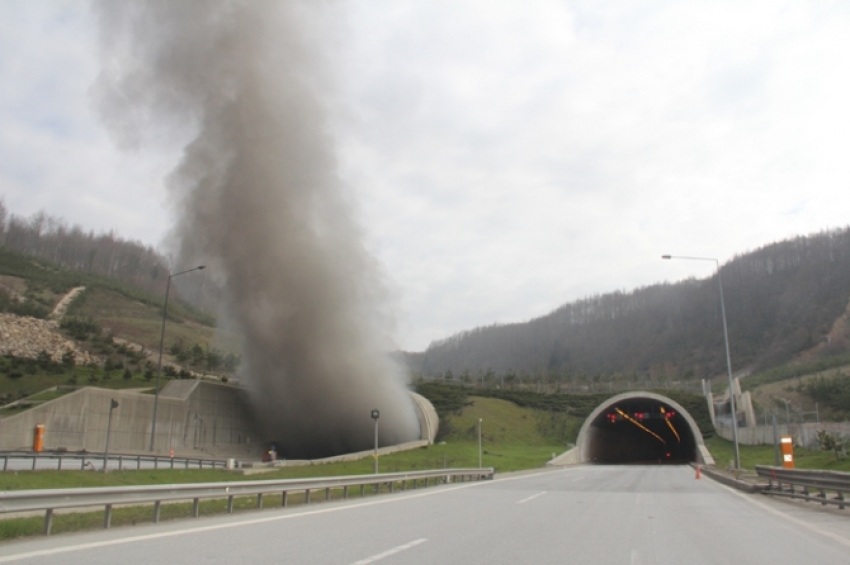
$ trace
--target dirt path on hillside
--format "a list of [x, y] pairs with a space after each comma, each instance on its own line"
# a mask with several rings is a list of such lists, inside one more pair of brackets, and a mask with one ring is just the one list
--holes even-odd
[[58, 303], [52, 312], [49, 314], [48, 319], [61, 320], [70, 305], [77, 296], [85, 290], [86, 286], [81, 286], [73, 289], [66, 294]]

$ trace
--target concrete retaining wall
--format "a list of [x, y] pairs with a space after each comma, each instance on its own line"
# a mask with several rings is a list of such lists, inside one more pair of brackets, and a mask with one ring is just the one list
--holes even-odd
[[[102, 452], [105, 448], [110, 404], [112, 398], [120, 404], [113, 412], [109, 451], [114, 453], [167, 455], [172, 448], [176, 456], [224, 458], [261, 459], [269, 442], [259, 431], [254, 422], [242, 389], [232, 386], [191, 379], [169, 381], [161, 391], [157, 411], [156, 437], [153, 452], [149, 451], [154, 395], [132, 390], [114, 390], [86, 387], [16, 415], [0, 419], [0, 451], [32, 449], [36, 424], [45, 424], [44, 451], [56, 450]], [[421, 440], [380, 449], [382, 454], [432, 444], [439, 422], [435, 409], [428, 400], [411, 392], [417, 409], [421, 432]], [[372, 454], [364, 451], [366, 455], [356, 454], [343, 455], [321, 461], [355, 459]]]
[[[110, 446], [111, 451], [123, 453], [149, 453], [154, 396], [136, 391], [111, 390], [87, 387], [17, 415], [0, 420], [0, 450], [31, 449], [36, 424], [45, 424], [44, 450], [88, 451], [99, 452], [105, 449], [110, 402], [114, 398], [120, 405], [113, 412]], [[172, 449], [181, 456], [259, 457], [265, 441], [256, 430], [250, 415], [241, 399], [240, 391], [234, 387], [193, 380], [169, 382], [160, 393], [154, 453], [164, 455]]]

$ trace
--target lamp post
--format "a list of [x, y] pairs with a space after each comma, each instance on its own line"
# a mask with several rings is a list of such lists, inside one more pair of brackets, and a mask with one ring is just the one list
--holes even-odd
[[724, 336], [730, 399], [730, 408], [732, 423], [733, 438], [735, 458], [735, 468], [740, 470], [740, 457], [738, 433], [736, 404], [735, 402], [732, 370], [725, 306], [719, 261], [717, 258], [701, 257], [681, 256], [663, 255], [662, 259], [668, 260], [673, 259], [712, 261], [715, 263], [718, 280]]
[[479, 469], [483, 468], [483, 457], [482, 446], [482, 418], [478, 418], [478, 455]]
[[378, 474], [379, 470], [378, 459], [378, 432], [379, 412], [378, 408], [371, 411], [371, 416], [374, 421], [374, 456], [373, 454], [374, 462], [374, 473]]
[[154, 451], [157, 416], [158, 402], [160, 390], [160, 386], [165, 329], [166, 325], [167, 307], [170, 289], [171, 279], [178, 276], [191, 272], [205, 269], [204, 265], [196, 267], [173, 274], [168, 277], [165, 297], [163, 309], [163, 314], [161, 330], [161, 337], [159, 349], [159, 354], [156, 379], [155, 397], [153, 410], [151, 434], [150, 447], [149, 451]]
[[106, 473], [108, 468], [109, 448], [113, 410], [119, 406], [119, 403], [114, 399], [110, 399], [110, 407], [108, 417], [107, 433], [106, 438], [106, 442], [104, 454], [104, 461], [103, 472]]

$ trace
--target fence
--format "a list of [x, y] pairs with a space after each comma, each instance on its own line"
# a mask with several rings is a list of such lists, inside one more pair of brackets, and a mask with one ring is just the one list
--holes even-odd
[[342, 489], [344, 498], [348, 498], [350, 486], [359, 486], [362, 495], [366, 486], [373, 485], [377, 492], [381, 485], [388, 485], [389, 491], [393, 492], [395, 483], [400, 483], [401, 490], [406, 490], [409, 482], [416, 489], [421, 481], [425, 487], [433, 480], [434, 484], [470, 480], [493, 479], [494, 468], [474, 468], [470, 469], [449, 469], [352, 476], [260, 481], [247, 481], [139, 486], [28, 490], [0, 492], [0, 513], [45, 511], [44, 534], [50, 535], [54, 510], [95, 506], [104, 506], [104, 528], [110, 528], [113, 505], [154, 503], [153, 522], [159, 522], [162, 502], [193, 500], [193, 517], [199, 517], [199, 503], [201, 499], [227, 499], [227, 512], [232, 514], [234, 497], [241, 496], [257, 496], [257, 508], [262, 508], [264, 494], [277, 494], [281, 496], [281, 505], [286, 507], [289, 492], [305, 492], [305, 503], [310, 503], [311, 491], [324, 490], [326, 500], [331, 498], [331, 489]]
[[[104, 455], [95, 453], [66, 453], [62, 452], [38, 453], [21, 451], [0, 453], [0, 457], [3, 471], [35, 470], [67, 470], [76, 469], [85, 470], [86, 468], [103, 469], [104, 465]], [[133, 469], [173, 469], [177, 468], [186, 469], [192, 468], [203, 469], [226, 468], [226, 460], [191, 458], [177, 458], [149, 455], [109, 455], [108, 462], [109, 468], [118, 470]]]
[[[756, 466], [757, 473], [760, 477], [768, 479], [768, 487], [761, 491], [766, 494], [803, 499], [807, 501], [817, 501], [824, 505], [835, 504], [841, 509], [845, 509], [845, 493], [850, 493], [850, 473], [833, 471], [787, 469], [780, 467]], [[811, 494], [810, 489], [817, 491], [815, 495]], [[830, 494], [834, 494], [834, 498], [829, 498]]]
[[693, 381], [661, 379], [624, 379], [597, 381], [582, 379], [576, 379], [555, 381], [551, 379], [542, 379], [527, 376], [523, 377], [504, 378], [500, 376], [483, 378], [479, 375], [465, 377], [456, 375], [448, 379], [441, 376], [423, 375], [417, 378], [417, 382], [432, 382], [468, 388], [472, 390], [491, 389], [498, 389], [524, 391], [531, 391], [543, 394], [576, 394], [617, 393], [638, 390], [675, 390], [691, 392], [702, 395], [703, 389], [700, 381]]

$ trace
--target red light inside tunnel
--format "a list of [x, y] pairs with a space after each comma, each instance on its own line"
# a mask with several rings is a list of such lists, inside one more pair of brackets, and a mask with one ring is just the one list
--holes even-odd
[[674, 418], [676, 414], [674, 411], [670, 411], [665, 413], [665, 417], [668, 419]]
[[645, 415], [645, 414], [641, 412], [637, 412], [633, 415], [638, 419], [640, 420], [644, 419]]

